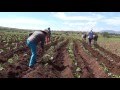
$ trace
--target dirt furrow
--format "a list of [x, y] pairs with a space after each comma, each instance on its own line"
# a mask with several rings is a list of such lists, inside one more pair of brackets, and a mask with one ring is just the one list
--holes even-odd
[[83, 78], [92, 78], [93, 76], [93, 74], [91, 73], [89, 68], [87, 64], [82, 58], [79, 53], [79, 48], [76, 42], [74, 42], [74, 52], [75, 58], [77, 61], [78, 66], [81, 68], [81, 73], [80, 77]]
[[[22, 73], [27, 72], [25, 71], [29, 70], [28, 66], [30, 55], [30, 51], [27, 47], [27, 50], [25, 47], [26, 51], [23, 50], [23, 51], [20, 51], [16, 53], [20, 55], [18, 56], [22, 56], [20, 59], [19, 57], [19, 60], [13, 64], [14, 63], [11, 64], [5, 63], [5, 69], [1, 71], [0, 72], [0, 78], [3, 78], [1, 77], [6, 78], [16, 78], [21, 77]], [[43, 54], [42, 54], [40, 50], [39, 49], [41, 48], [38, 48], [37, 54], [37, 58], [39, 56], [41, 58]], [[47, 45], [46, 44], [47, 49], [44, 49], [47, 51], [51, 45], [51, 44]], [[23, 53], [24, 52], [26, 52], [27, 56], [23, 57]], [[53, 42], [53, 44], [58, 44], [55, 42], [57, 41]], [[29, 58], [28, 56], [29, 54]]]
[[111, 61], [109, 61], [106, 57], [102, 55], [97, 51], [91, 48], [87, 43], [83, 43], [83, 45], [92, 55], [93, 56], [96, 58], [97, 58], [97, 60], [99, 63], [100, 65], [101, 63], [106, 64], [104, 65], [108, 68], [109, 72], [110, 72], [116, 75], [120, 75], [120, 65], [116, 65], [116, 63], [111, 63]]
[[113, 59], [110, 61], [114, 60], [116, 64], [117, 63], [120, 63], [120, 57], [115, 54], [113, 54], [113, 53], [106, 50], [102, 47], [101, 48], [98, 44], [94, 46], [101, 51], [106, 55], [111, 58]]
[[108, 77], [106, 73], [104, 72], [102, 68], [96, 60], [95, 58], [90, 56], [91, 55], [86, 54], [82, 47], [81, 46], [77, 41], [76, 44], [77, 42], [78, 51], [81, 56], [83, 59], [87, 64], [93, 74], [95, 78], [107, 78]]
[[36, 69], [27, 74], [23, 76], [23, 78], [27, 78], [25, 77], [30, 78], [37, 78], [35, 77], [42, 78], [73, 78], [73, 75], [71, 70], [72, 66], [71, 62], [70, 61], [69, 57], [66, 50], [66, 45], [68, 44], [68, 40], [65, 44], [56, 50], [55, 50], [56, 52], [54, 53], [56, 53], [54, 57], [53, 62], [49, 62], [48, 65], [44, 66], [43, 65], [39, 65]]

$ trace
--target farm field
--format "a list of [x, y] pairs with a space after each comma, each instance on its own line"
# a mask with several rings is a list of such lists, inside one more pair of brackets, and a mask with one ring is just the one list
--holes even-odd
[[[52, 34], [51, 41], [49, 44], [45, 45], [45, 52], [42, 53], [40, 48], [38, 44], [37, 55], [37, 61], [34, 68], [29, 70], [28, 65], [31, 53], [29, 48], [26, 45], [26, 40], [28, 37], [28, 33], [30, 32], [18, 32], [20, 31], [12, 32], [5, 32], [1, 31], [0, 34], [0, 78], [119, 78], [120, 76], [120, 53], [119, 48], [120, 50], [119, 43], [120, 39], [116, 39], [116, 42], [112, 39], [107, 39], [107, 41], [104, 41], [104, 39], [100, 37], [100, 39], [98, 39], [98, 44], [91, 47], [88, 44], [88, 43], [81, 40], [81, 34], [77, 33], [69, 33], [67, 34], [63, 32], [63, 33], [56, 32]], [[117, 49], [116, 53], [115, 51], [111, 48]]]
[[120, 47], [119, 49], [120, 45], [120, 38], [107, 38], [103, 39], [105, 38], [100, 38], [98, 44], [102, 47], [103, 47], [107, 50], [119, 56], [120, 56]]

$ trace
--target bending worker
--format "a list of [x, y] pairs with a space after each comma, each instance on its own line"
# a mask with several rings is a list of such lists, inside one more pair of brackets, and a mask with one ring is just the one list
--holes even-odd
[[41, 43], [40, 47], [41, 45], [42, 52], [44, 52], [44, 47], [45, 39], [49, 33], [49, 31], [47, 30], [43, 30], [45, 31], [35, 31], [32, 35], [31, 33], [27, 40], [27, 45], [31, 50], [32, 55], [31, 55], [29, 63], [29, 67], [32, 68], [36, 62], [36, 58], [37, 54], [36, 48], [38, 43], [41, 42], [40, 45]]

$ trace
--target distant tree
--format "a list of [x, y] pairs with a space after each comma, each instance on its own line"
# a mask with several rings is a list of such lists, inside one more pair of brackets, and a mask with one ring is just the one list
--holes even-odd
[[110, 38], [110, 36], [108, 32], [104, 32], [102, 33], [103, 37]]

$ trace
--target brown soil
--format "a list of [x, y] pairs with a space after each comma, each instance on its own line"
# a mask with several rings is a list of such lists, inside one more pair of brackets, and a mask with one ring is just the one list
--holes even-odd
[[81, 56], [83, 59], [87, 64], [95, 78], [107, 78], [108, 77], [107, 74], [106, 75], [102, 68], [99, 64], [93, 56], [92, 58], [89, 54], [88, 56], [83, 49], [82, 47], [81, 49], [81, 45], [77, 42], [75, 43], [77, 43], [78, 51]]
[[99, 50], [103, 52], [107, 55], [109, 55], [112, 59], [113, 57], [113, 59], [116, 63], [120, 63], [120, 57], [115, 54], [113, 54], [113, 53], [108, 51], [101, 47], [97, 44], [94, 46], [99, 49]]
[[25, 77], [30, 78], [71, 78], [75, 77], [73, 76], [71, 68], [72, 68], [72, 61], [71, 63], [68, 55], [68, 54], [66, 50], [66, 45], [68, 44], [68, 40], [63, 46], [56, 50], [56, 56], [54, 56], [53, 62], [49, 62], [47, 66], [39, 65], [39, 67], [38, 65], [36, 69], [28, 73], [25, 73], [27, 74], [23, 76], [23, 78], [27, 78]]
[[[37, 56], [37, 62], [34, 67], [33, 69], [28, 68], [28, 65], [31, 53], [30, 54], [30, 49], [26, 46], [23, 48], [12, 51], [9, 51], [9, 53], [1, 55], [0, 56], [0, 62], [3, 63], [4, 63], [5, 69], [1, 71], [0, 72], [0, 78], [74, 78], [75, 66], [74, 67], [73, 62], [70, 58], [66, 48], [69, 42], [69, 40], [68, 40], [60, 47], [55, 49], [55, 54], [52, 61], [47, 62], [48, 64], [49, 65], [45, 65], [45, 64], [41, 62], [41, 58], [50, 47], [51, 45], [55, 46], [61, 41], [57, 40], [59, 41], [54, 41], [54, 43], [46, 45], [45, 46], [45, 51], [43, 54], [40, 50], [40, 47], [38, 47]], [[120, 58], [117, 56], [109, 52], [97, 45], [96, 48], [97, 48], [103, 52], [104, 52], [113, 58], [113, 60], [117, 63], [114, 63], [110, 61], [104, 56], [99, 53], [99, 51], [97, 51], [92, 48], [86, 43], [82, 43], [78, 41], [74, 41], [74, 52], [75, 60], [77, 61], [78, 65], [81, 69], [81, 70], [79, 73], [81, 78], [108, 78], [108, 76], [100, 65], [102, 63], [106, 64], [105, 65], [109, 70], [111, 72], [114, 74], [120, 74], [120, 66], [119, 62]], [[7, 60], [12, 57], [13, 57], [14, 54], [16, 54], [19, 56], [19, 60], [18, 60], [11, 64], [6, 62], [8, 61]], [[83, 50], [82, 45], [88, 50], [91, 55], [88, 54]], [[28, 54], [26, 55], [24, 57], [24, 54]], [[98, 60], [95, 59], [97, 58]]]
[[[29, 60], [30, 58], [30, 54], [31, 54], [29, 49], [27, 46], [23, 49], [24, 48], [20, 49], [19, 49], [13, 52], [11, 52], [8, 54], [6, 54], [7, 59], [8, 58], [10, 58], [15, 54], [13, 53], [18, 54], [19, 58], [20, 56], [19, 60], [18, 60], [12, 64], [5, 63], [4, 65], [5, 67], [4, 66], [5, 69], [1, 71], [0, 72], [0, 78], [15, 78], [22, 77], [22, 76], [26, 71], [30, 71], [28, 67]], [[43, 55], [43, 52], [42, 54], [39, 47], [37, 53], [37, 59], [39, 57], [40, 59]], [[51, 44], [50, 45], [46, 45], [45, 51], [46, 51], [50, 48]], [[23, 56], [24, 51], [27, 55], [28, 56]], [[58, 41], [57, 41], [53, 43], [53, 45], [57, 44]]]
[[90, 73], [90, 69], [85, 61], [84, 61], [79, 53], [79, 50], [78, 45], [75, 41], [74, 43], [75, 44], [74, 47], [74, 52], [75, 58], [77, 61], [78, 66], [81, 68], [81, 73], [80, 77], [83, 78], [92, 78], [93, 76], [91, 72]]
[[[93, 56], [99, 60], [97, 61], [101, 64], [102, 63], [106, 64], [105, 65], [109, 70], [111, 72], [114, 74], [120, 75], [120, 66], [118, 65], [115, 64], [117, 63], [113, 63], [106, 58], [106, 57], [102, 55], [97, 51], [91, 48], [87, 43], [83, 43], [83, 45], [92, 55]], [[112, 59], [118, 61], [117, 58], [112, 57], [114, 58]]]

